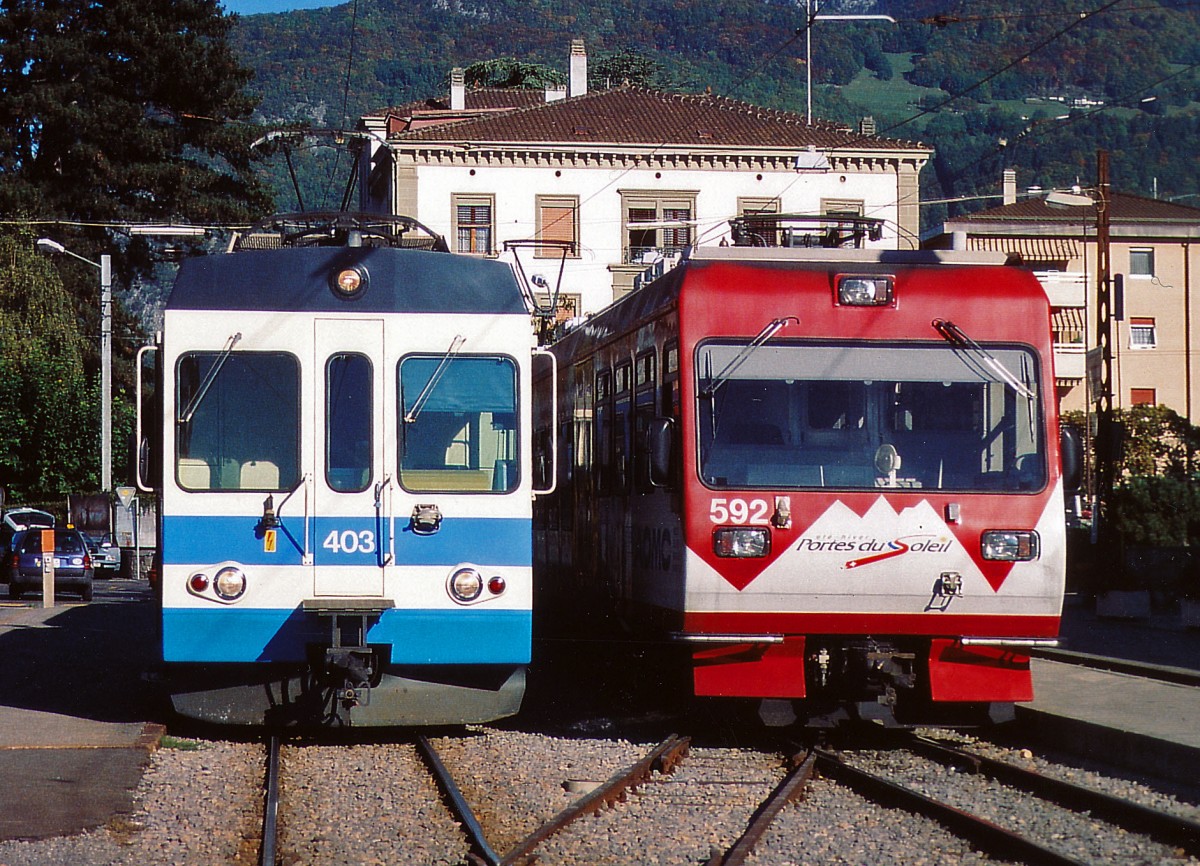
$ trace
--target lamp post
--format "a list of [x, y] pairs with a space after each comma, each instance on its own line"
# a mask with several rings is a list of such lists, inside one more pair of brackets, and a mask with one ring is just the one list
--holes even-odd
[[39, 238], [36, 242], [36, 247], [41, 253], [67, 255], [98, 269], [100, 274], [101, 356], [101, 490], [106, 493], [111, 490], [112, 412], [111, 392], [112, 388], [111, 371], [112, 339], [111, 255], [103, 254], [98, 263], [68, 250], [61, 244], [49, 238]]
[[811, 37], [813, 24], [819, 20], [881, 20], [896, 23], [892, 16], [880, 14], [840, 14], [822, 15], [813, 13], [814, 0], [806, 0], [806, 25], [805, 29], [806, 41], [806, 87], [807, 109], [807, 124], [811, 126], [812, 120], [812, 41]]

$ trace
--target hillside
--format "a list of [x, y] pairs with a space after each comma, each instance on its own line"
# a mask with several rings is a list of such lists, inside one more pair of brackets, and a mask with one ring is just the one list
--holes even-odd
[[[939, 152], [924, 181], [926, 200], [995, 193], [1002, 168], [1017, 166], [1021, 185], [1056, 186], [1092, 179], [1096, 148], [1111, 150], [1114, 183], [1124, 191], [1165, 197], [1191, 195], [1200, 190], [1200, 165], [1188, 147], [1200, 131], [1200, 8], [1192, 4], [1063, 0], [998, 0], [972, 4], [927, 0], [828, 1], [821, 12], [889, 13], [898, 22], [817, 21], [813, 33], [814, 114], [851, 123], [870, 113], [888, 135], [931, 142]], [[234, 31], [235, 48], [255, 73], [263, 122], [343, 126], [369, 110], [446, 93], [449, 68], [506, 56], [564, 71], [570, 38], [585, 38], [592, 72], [619, 53], [642, 58], [655, 70], [648, 84], [664, 89], [713, 92], [758, 104], [802, 112], [805, 104], [804, 4], [777, 0], [553, 0], [359, 0], [339, 7], [242, 18]], [[326, 152], [321, 167], [306, 166], [307, 198], [341, 196], [331, 174], [338, 172]], [[947, 211], [938, 205], [925, 208], [924, 222], [938, 222]], [[284, 208], [296, 202], [288, 181], [280, 196]], [[287, 176], [276, 166], [281, 188]]]

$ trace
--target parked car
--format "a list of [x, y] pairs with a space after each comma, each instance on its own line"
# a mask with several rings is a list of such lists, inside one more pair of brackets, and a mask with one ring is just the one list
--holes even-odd
[[106, 578], [118, 571], [121, 565], [121, 553], [119, 548], [112, 545], [111, 541], [107, 535], [98, 537], [84, 533], [84, 539], [90, 553], [95, 577], [100, 578]]
[[0, 519], [0, 581], [6, 580], [11, 568], [11, 553], [13, 549], [13, 540], [17, 533], [33, 527], [50, 528], [56, 524], [54, 516], [42, 510], [28, 507], [19, 507], [5, 511]]
[[[73, 529], [54, 529], [54, 583], [56, 595], [60, 590], [79, 594], [83, 601], [91, 601], [93, 594], [93, 564], [82, 533]], [[43, 585], [42, 564], [42, 530], [37, 528], [19, 531], [13, 538], [13, 552], [9, 578], [9, 596], [17, 600], [27, 591], [40, 591]]]

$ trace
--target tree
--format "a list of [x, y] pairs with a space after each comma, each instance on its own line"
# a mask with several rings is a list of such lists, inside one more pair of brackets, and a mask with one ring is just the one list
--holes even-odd
[[467, 86], [474, 87], [541, 89], [551, 85], [560, 85], [566, 82], [563, 74], [545, 65], [519, 61], [511, 57], [502, 57], [470, 64], [464, 71], [464, 81]]
[[73, 490], [95, 488], [99, 471], [99, 387], [88, 382], [83, 365], [84, 345], [71, 311], [72, 304], [52, 263], [33, 252], [33, 237], [0, 237], [0, 452], [0, 482], [17, 502], [26, 497], [57, 496]]
[[194, 221], [243, 221], [271, 210], [270, 194], [252, 172], [251, 142], [260, 134], [246, 122], [256, 102], [244, 92], [253, 74], [238, 63], [226, 41], [232, 19], [224, 16], [217, 0], [0, 0], [0, 213], [89, 220], [188, 219]]

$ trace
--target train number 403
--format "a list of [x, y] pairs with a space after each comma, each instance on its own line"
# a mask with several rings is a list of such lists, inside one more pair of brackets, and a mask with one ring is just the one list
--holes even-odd
[[710, 521], [715, 524], [734, 524], [769, 525], [769, 503], [762, 499], [747, 500], [736, 498], [731, 499], [721, 498], [713, 498], [710, 503]]
[[323, 541], [322, 547], [334, 553], [345, 553], [349, 554], [358, 553], [370, 554], [375, 552], [375, 537], [374, 532], [367, 530], [356, 532], [352, 530], [332, 530]]

